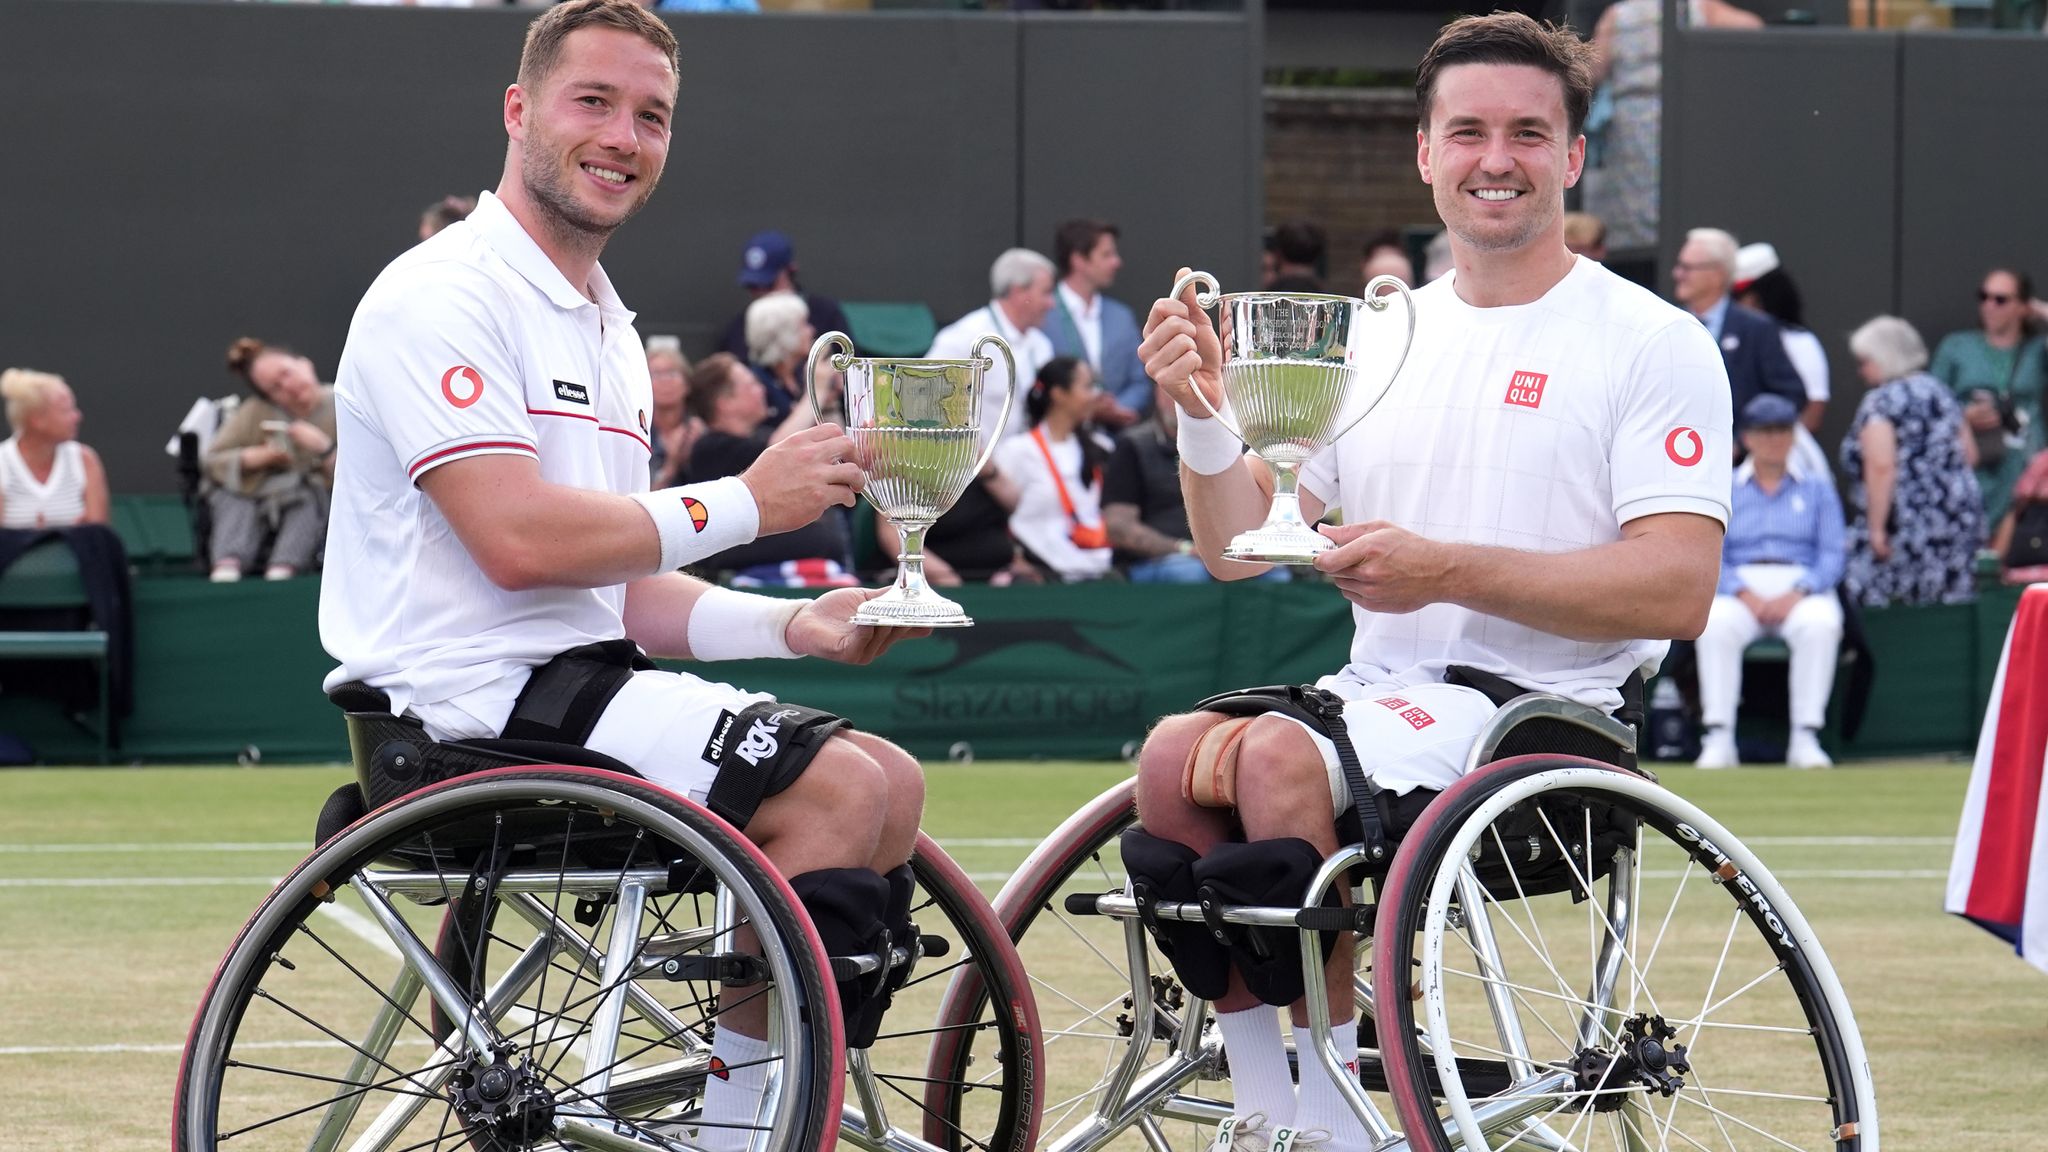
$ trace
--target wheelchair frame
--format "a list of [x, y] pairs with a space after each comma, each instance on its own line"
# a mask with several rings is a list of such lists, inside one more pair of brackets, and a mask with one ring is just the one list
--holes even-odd
[[[1746, 1122], [1723, 1119], [1703, 1079], [1664, 1094], [1635, 1083], [1650, 1060], [1687, 1056], [1663, 1041], [1723, 1027], [1791, 1035], [1802, 1022], [1815, 1034], [1826, 1096], [1714, 1089], [1723, 1099], [1781, 1095], [1801, 1109], [1830, 1112], [1832, 1124], [1803, 1133], [1817, 1147], [1876, 1152], [1879, 1135], [1874, 1088], [1848, 1003], [1809, 926], [1755, 855], [1702, 811], [1658, 786], [1650, 774], [1572, 757], [1493, 757], [1514, 728], [1537, 718], [1565, 723], [1632, 751], [1634, 729], [1594, 709], [1551, 694], [1531, 693], [1505, 704], [1475, 741], [1465, 776], [1430, 803], [1375, 881], [1377, 905], [1356, 887], [1352, 908], [1321, 908], [1322, 898], [1353, 870], [1376, 867], [1359, 844], [1340, 846], [1291, 908], [1155, 903], [1158, 918], [1290, 929], [1299, 933], [1315, 1064], [1333, 1080], [1379, 1151], [1507, 1146], [1574, 1150], [1593, 1146], [1593, 1129], [1582, 1122], [1604, 1113], [1620, 1148], [1663, 1147], [1673, 1137], [1678, 1103], [1703, 1104], [1731, 1149]], [[1115, 1008], [1077, 993], [1040, 988], [1046, 1011], [1065, 1002], [1084, 1015], [1070, 1027], [1054, 1025], [1047, 1051], [1058, 1052], [1061, 1039], [1103, 1041], [1109, 1068], [1081, 1097], [1048, 1102], [1046, 1152], [1098, 1152], [1134, 1129], [1152, 1152], [1172, 1152], [1168, 1121], [1212, 1125], [1232, 1114], [1229, 1105], [1190, 1090], [1226, 1074], [1221, 1038], [1207, 1026], [1212, 1008], [1161, 973], [1136, 903], [1125, 891], [1072, 893], [1072, 876], [1099, 859], [1133, 818], [1131, 784], [1107, 790], [1042, 843], [997, 896], [996, 907], [1021, 947], [1034, 927], [1053, 917], [1057, 894], [1066, 914], [1108, 916], [1120, 925], [1125, 1012], [1116, 1021], [1122, 1044], [1097, 1034]], [[1622, 1013], [1617, 1001], [1648, 986], [1640, 943], [1643, 822], [1650, 822], [1729, 894], [1760, 935], [1784, 937], [1773, 960], [1800, 973], [1793, 995], [1805, 1019], [1788, 1026], [1710, 1022], [1709, 1002], [1648, 1050], [1651, 1029], [1667, 1026], [1662, 1012]], [[1527, 943], [1528, 930], [1459, 854], [1479, 855], [1488, 832], [1507, 859], [1495, 820], [1561, 796], [1624, 805], [1637, 824], [1633, 849], [1617, 850], [1597, 873], [1590, 852], [1569, 863], [1569, 886], [1593, 898], [1600, 940], [1583, 993], [1551, 971], [1561, 995], [1521, 990], [1508, 977], [1502, 948]], [[1370, 934], [1373, 971], [1353, 980], [1357, 1006], [1377, 1027], [1380, 1048], [1342, 1054], [1335, 1046], [1316, 935], [1329, 930]], [[1496, 1035], [1483, 1050], [1451, 1032], [1452, 954], [1478, 971], [1459, 974], [1478, 988]], [[1565, 1042], [1528, 1002], [1533, 994], [1577, 1000], [1573, 1065], [1538, 1054], [1527, 1015]], [[1653, 962], [1686, 889], [1682, 880], [1646, 959]], [[1367, 1095], [1370, 1089], [1393, 1097], [1393, 1120]], [[1804, 1147], [1758, 1129], [1762, 1147]], [[1042, 930], [1060, 941], [1082, 934], [1065, 923]], [[1544, 813], [1543, 825], [1562, 850], [1568, 840]], [[1111, 944], [1096, 955], [1115, 970]], [[1582, 845], [1594, 844], [1590, 813]], [[1521, 904], [1547, 894], [1523, 891]]]

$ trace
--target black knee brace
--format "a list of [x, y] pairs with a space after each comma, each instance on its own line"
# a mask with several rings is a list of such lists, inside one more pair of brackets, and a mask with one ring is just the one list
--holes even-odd
[[1140, 911], [1140, 916], [1189, 993], [1207, 1000], [1217, 1000], [1227, 991], [1230, 961], [1226, 946], [1214, 938], [1206, 926], [1201, 923], [1157, 920], [1149, 910], [1158, 902], [1194, 903], [1198, 900], [1195, 870], [1200, 858], [1186, 845], [1151, 835], [1134, 826], [1121, 835], [1121, 853]]
[[891, 908], [892, 882], [870, 869], [842, 868], [811, 871], [791, 878], [790, 885], [813, 922], [828, 955], [834, 959], [879, 956], [880, 966], [871, 972], [851, 974], [836, 981], [849, 1048], [867, 1048], [873, 1044], [887, 1000], [885, 985], [889, 972], [888, 960], [891, 932], [884, 915]]
[[[1197, 898], [1205, 905], [1298, 906], [1306, 888], [1324, 861], [1323, 853], [1299, 837], [1219, 844], [1192, 865]], [[1224, 924], [1214, 917], [1203, 931], [1228, 938], [1228, 956], [1245, 978], [1247, 988], [1267, 1004], [1288, 1006], [1305, 995], [1298, 930]], [[1335, 949], [1335, 936], [1327, 933], [1321, 937], [1325, 961]]]

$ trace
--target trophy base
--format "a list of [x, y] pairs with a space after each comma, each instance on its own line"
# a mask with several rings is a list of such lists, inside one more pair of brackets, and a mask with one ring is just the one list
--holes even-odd
[[852, 617], [852, 623], [859, 626], [894, 627], [950, 628], [973, 626], [974, 622], [959, 604], [927, 590], [912, 599], [893, 590], [864, 603]]
[[1232, 539], [1223, 552], [1224, 558], [1241, 562], [1294, 565], [1310, 565], [1317, 555], [1331, 550], [1334, 546], [1328, 538], [1299, 525], [1268, 525], [1243, 533]]

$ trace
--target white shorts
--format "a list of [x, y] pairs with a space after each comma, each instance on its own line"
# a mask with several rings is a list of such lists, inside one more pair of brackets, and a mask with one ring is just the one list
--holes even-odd
[[[1451, 684], [1424, 684], [1405, 687], [1327, 680], [1320, 685], [1348, 699], [1342, 715], [1349, 741], [1368, 779], [1398, 796], [1419, 787], [1441, 790], [1458, 780], [1478, 733], [1497, 710], [1496, 704], [1475, 689]], [[1320, 732], [1302, 724], [1321, 752], [1329, 778], [1335, 812], [1350, 808], [1350, 794], [1334, 743]]]
[[[634, 672], [603, 711], [584, 746], [619, 761], [662, 786], [702, 803], [707, 796], [718, 767], [703, 756], [723, 713], [737, 713], [753, 703], [775, 699], [769, 694], [750, 692], [685, 673], [641, 669]], [[412, 706], [408, 711], [421, 719], [435, 740], [487, 738], [502, 731], [524, 679], [488, 686], [454, 701]]]

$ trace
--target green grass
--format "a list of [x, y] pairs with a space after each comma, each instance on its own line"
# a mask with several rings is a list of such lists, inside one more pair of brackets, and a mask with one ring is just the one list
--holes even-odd
[[[0, 1148], [160, 1148], [164, 1141], [179, 1044], [218, 956], [274, 878], [303, 854], [319, 804], [348, 774], [341, 768], [32, 769], [0, 773], [0, 1071], [13, 1106]], [[2002, 942], [1940, 911], [1949, 847], [1967, 778], [1964, 765], [1901, 762], [1820, 773], [1662, 771], [1663, 780], [1746, 838], [1847, 836], [1932, 839], [1886, 844], [1758, 846], [1818, 929], [1855, 1006], [1873, 1061], [1886, 1128], [1894, 1148], [2017, 1147], [2033, 1142], [2048, 1120], [2037, 1073], [2048, 1053], [2042, 975], [2022, 964]], [[1079, 805], [1126, 774], [1121, 764], [932, 765], [926, 828], [952, 852], [991, 892], [1036, 841]], [[1851, 879], [1821, 873], [1906, 871], [1907, 879]], [[90, 1045], [130, 1045], [127, 1051], [78, 1051]]]

